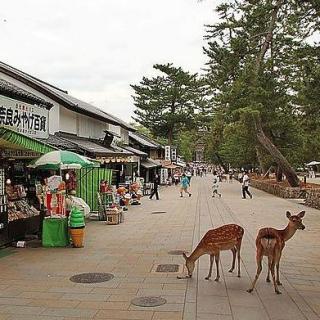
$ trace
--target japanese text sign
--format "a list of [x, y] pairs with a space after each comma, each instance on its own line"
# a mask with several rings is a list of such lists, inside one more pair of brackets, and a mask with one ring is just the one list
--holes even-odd
[[4, 126], [31, 137], [40, 138], [48, 138], [48, 131], [49, 111], [44, 108], [26, 103], [13, 99], [5, 97], [0, 95], [0, 126]]

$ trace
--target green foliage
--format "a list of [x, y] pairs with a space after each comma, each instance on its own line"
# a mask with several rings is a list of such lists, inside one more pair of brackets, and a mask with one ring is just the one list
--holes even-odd
[[[207, 137], [209, 154], [212, 158], [214, 153], [219, 153], [223, 160], [239, 167], [256, 161], [257, 141], [255, 136], [253, 116], [256, 112], [260, 115], [264, 132], [282, 153], [293, 165], [297, 166], [305, 161], [308, 147], [312, 146], [313, 150], [319, 152], [320, 143], [310, 143], [311, 135], [319, 134], [318, 117], [309, 118], [308, 114], [319, 115], [319, 66], [319, 49], [316, 44], [311, 45], [308, 37], [319, 29], [319, 5], [317, 1], [247, 1], [225, 1], [215, 9], [220, 16], [219, 23], [207, 27], [206, 38], [208, 42], [203, 52], [209, 57], [206, 66], [206, 77], [213, 94], [212, 102], [214, 106], [211, 130]], [[276, 18], [272, 42], [267, 43], [266, 52], [261, 56], [263, 48], [276, 2], [280, 7]], [[267, 163], [271, 161], [263, 154]], [[263, 57], [261, 65], [258, 60]], [[313, 124], [315, 130], [310, 130]]]
[[188, 162], [192, 161], [194, 148], [195, 148], [196, 140], [196, 132], [194, 131], [180, 131], [178, 134], [177, 139], [175, 144], [178, 146], [178, 153], [183, 157], [184, 161]]
[[170, 145], [177, 133], [181, 130], [195, 128], [198, 121], [203, 121], [204, 111], [206, 108], [206, 99], [203, 93], [204, 82], [200, 80], [196, 74], [191, 74], [180, 68], [175, 67], [171, 64], [162, 65], [156, 64], [153, 68], [162, 74], [149, 79], [144, 77], [139, 85], [131, 85], [134, 91], [133, 99], [136, 107], [134, 120], [150, 130], [151, 133], [155, 136], [168, 139]]
[[224, 140], [219, 149], [219, 154], [223, 159], [225, 163], [229, 163], [233, 168], [240, 167], [244, 167], [249, 164], [256, 164], [256, 156], [254, 139], [252, 137], [246, 126], [240, 122], [233, 124], [227, 125], [223, 132]]
[[140, 133], [145, 136], [150, 138], [151, 139], [159, 143], [159, 144], [166, 145], [168, 140], [162, 137], [158, 137], [154, 136], [150, 130], [142, 125], [135, 122], [132, 123], [129, 124], [136, 129], [138, 133]]

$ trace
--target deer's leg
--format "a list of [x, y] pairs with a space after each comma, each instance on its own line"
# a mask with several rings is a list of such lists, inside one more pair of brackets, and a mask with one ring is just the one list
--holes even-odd
[[236, 248], [237, 248], [237, 252], [238, 268], [238, 275], [236, 276], [240, 277], [240, 263], [241, 265], [240, 256], [241, 244], [242, 238], [237, 245]]
[[275, 262], [277, 257], [276, 256], [275, 249], [273, 255], [271, 254], [268, 255], [268, 268], [270, 269], [273, 283], [275, 292], [278, 294], [282, 294], [281, 293], [278, 288], [275, 277]]
[[280, 283], [279, 272], [279, 266], [282, 252], [279, 253], [279, 258], [276, 262], [276, 273], [277, 271], [276, 276], [276, 281], [277, 285], [282, 285], [281, 281]]
[[220, 252], [219, 252], [215, 255], [215, 259], [217, 274], [215, 280], [215, 281], [219, 281], [220, 276], [219, 269], [219, 258]]
[[214, 255], [211, 254], [210, 257], [210, 264], [209, 273], [207, 277], [204, 279], [209, 280], [211, 278], [213, 265]]
[[236, 251], [236, 248], [232, 248], [231, 250], [233, 255], [232, 265], [230, 270], [229, 271], [229, 272], [233, 272], [233, 271], [235, 267], [236, 253], [237, 249]]
[[256, 258], [257, 266], [257, 270], [255, 278], [251, 286], [247, 291], [247, 292], [251, 293], [253, 290], [255, 286], [260, 274], [261, 274], [262, 268], [262, 260], [263, 256], [262, 254], [262, 250], [258, 249], [257, 250], [257, 254]]

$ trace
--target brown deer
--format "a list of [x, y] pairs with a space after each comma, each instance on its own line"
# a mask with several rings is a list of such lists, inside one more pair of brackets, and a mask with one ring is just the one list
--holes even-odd
[[[289, 222], [286, 228], [282, 230], [278, 230], [273, 228], [263, 228], [259, 230], [256, 240], [256, 246], [257, 250], [256, 254], [257, 268], [257, 272], [254, 280], [250, 289], [246, 290], [250, 293], [252, 292], [255, 286], [260, 274], [262, 270], [262, 262], [263, 256], [268, 256], [268, 273], [266, 281], [270, 283], [270, 271], [271, 273], [275, 291], [277, 294], [281, 294], [278, 288], [278, 285], [282, 285], [279, 278], [279, 265], [282, 252], [286, 241], [290, 239], [295, 233], [299, 229], [304, 230], [305, 226], [303, 225], [302, 220], [305, 214], [305, 211], [301, 211], [298, 215], [293, 215], [287, 210], [286, 215], [289, 220]], [[276, 265], [276, 280], [274, 269]]]
[[188, 271], [188, 276], [186, 276], [191, 278], [195, 267], [195, 261], [201, 256], [205, 254], [210, 254], [210, 267], [208, 276], [204, 279], [209, 280], [212, 274], [213, 259], [216, 263], [217, 273], [215, 281], [219, 281], [220, 276], [219, 271], [219, 265], [220, 251], [225, 250], [231, 250], [233, 254], [233, 259], [231, 269], [228, 271], [232, 273], [235, 267], [236, 253], [238, 258], [238, 277], [240, 277], [240, 254], [241, 244], [244, 232], [244, 230], [241, 226], [234, 224], [228, 224], [215, 229], [209, 230], [204, 236], [201, 240], [198, 245], [188, 258], [184, 252], [183, 255], [186, 261], [186, 267]]

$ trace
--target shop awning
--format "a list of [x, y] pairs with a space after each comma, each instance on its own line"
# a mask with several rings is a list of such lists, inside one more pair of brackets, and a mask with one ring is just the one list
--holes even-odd
[[41, 154], [44, 154], [57, 149], [53, 147], [40, 141], [20, 133], [4, 127], [0, 127], [0, 149], [26, 150], [31, 151]]
[[178, 166], [184, 168], [186, 167], [186, 163], [184, 162], [177, 161], [176, 164]]
[[156, 168], [154, 167], [158, 167], [162, 166], [155, 161], [149, 158], [148, 159], [141, 161], [141, 166], [147, 169]]

